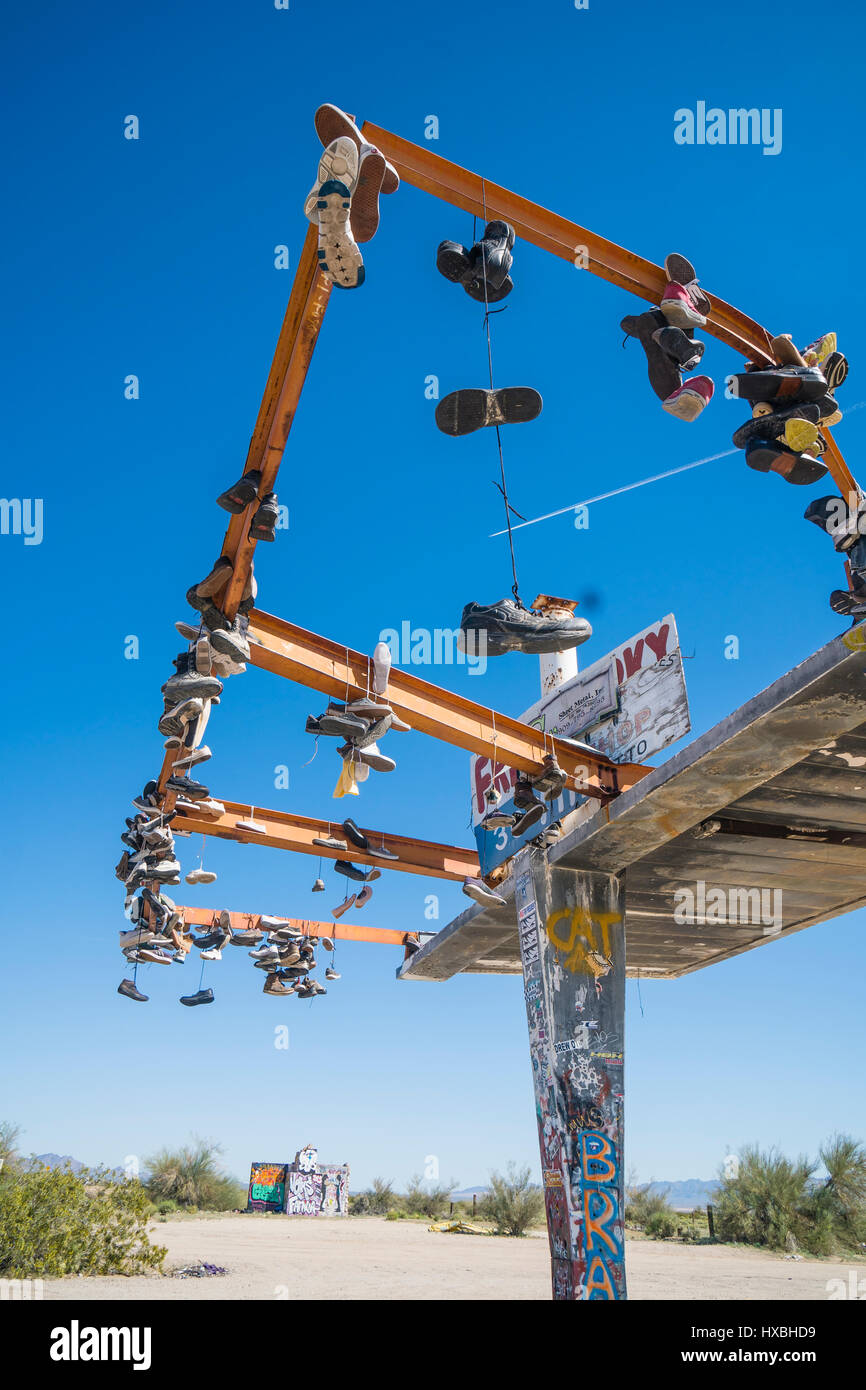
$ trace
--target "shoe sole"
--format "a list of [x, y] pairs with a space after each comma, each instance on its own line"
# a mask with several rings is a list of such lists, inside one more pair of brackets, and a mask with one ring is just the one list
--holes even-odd
[[379, 200], [386, 169], [386, 161], [379, 151], [373, 151], [360, 161], [357, 183], [353, 192], [350, 216], [350, 223], [354, 239], [359, 243], [369, 242], [375, 235], [378, 229], [380, 219]]
[[352, 907], [356, 900], [356, 895], [354, 893], [336, 908], [331, 910], [331, 914], [335, 919], [339, 919], [347, 911]]
[[437, 249], [436, 264], [438, 271], [451, 283], [461, 283], [464, 276], [472, 269], [467, 248], [461, 244], [451, 241], [443, 241]]
[[684, 304], [679, 299], [663, 300], [659, 304], [659, 310], [665, 317], [669, 325], [683, 329], [699, 327], [706, 325], [706, 316]]
[[[324, 147], [329, 145], [340, 136], [346, 136], [355, 143], [360, 153], [361, 145], [365, 142], [360, 130], [346, 114], [331, 104], [324, 104], [315, 112], [314, 123], [316, 132]], [[393, 167], [386, 162], [386, 169], [381, 190], [387, 195], [396, 191], [400, 185], [399, 177]]]
[[670, 398], [683, 384], [681, 371], [653, 337], [654, 332], [669, 326], [665, 317], [659, 310], [648, 310], [649, 319], [644, 319], [644, 315], [627, 315], [620, 323], [621, 331], [636, 338], [645, 352], [649, 382], [654, 392], [662, 402]]
[[772, 471], [776, 473], [792, 485], [805, 486], [818, 481], [828, 473], [827, 467], [814, 460], [803, 459], [775, 445], [770, 441], [756, 441], [755, 446], [746, 451], [746, 464], [754, 470], [766, 473]]
[[465, 435], [487, 426], [528, 422], [538, 417], [542, 408], [542, 397], [531, 387], [509, 387], [491, 391], [479, 388], [465, 388], [451, 393], [441, 400], [436, 408], [435, 416], [437, 425], [442, 432], [455, 437]]
[[357, 288], [363, 283], [365, 275], [362, 255], [352, 233], [350, 217], [351, 207], [351, 192], [346, 183], [337, 179], [327, 179], [320, 185], [316, 199], [315, 212], [319, 238], [317, 254], [320, 269], [331, 279], [335, 286], [345, 289]]
[[520, 814], [512, 827], [512, 836], [518, 837], [522, 835], [542, 818], [545, 813], [545, 807], [540, 804], [529, 807]]
[[697, 278], [695, 270], [692, 264], [686, 257], [679, 253], [671, 253], [665, 257], [664, 267], [668, 280], [685, 286]]
[[663, 409], [668, 413], [687, 422], [692, 422], [700, 415], [708, 403], [706, 399], [701, 393], [692, 391], [685, 387], [672, 397], [662, 403]]

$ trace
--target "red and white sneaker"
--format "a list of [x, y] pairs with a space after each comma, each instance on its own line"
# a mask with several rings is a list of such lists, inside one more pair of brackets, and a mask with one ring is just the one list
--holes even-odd
[[695, 420], [710, 401], [714, 393], [714, 385], [711, 379], [705, 376], [697, 376], [688, 380], [662, 403], [664, 410], [680, 419], [690, 422]]
[[667, 285], [658, 307], [670, 325], [682, 328], [692, 328], [706, 324], [706, 316], [700, 312], [695, 301], [687, 288], [681, 284], [671, 281]]

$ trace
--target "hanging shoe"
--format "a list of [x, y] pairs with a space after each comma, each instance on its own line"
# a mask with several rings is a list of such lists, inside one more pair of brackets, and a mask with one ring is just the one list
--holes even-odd
[[376, 644], [373, 654], [373, 690], [376, 695], [384, 696], [387, 690], [392, 661], [391, 650], [387, 643], [381, 641]]
[[355, 907], [360, 909], [372, 898], [373, 890], [368, 883], [364, 887], [356, 897], [355, 902]]
[[353, 234], [350, 216], [352, 196], [359, 174], [359, 148], [351, 138], [337, 137], [323, 150], [318, 167], [318, 182], [306, 199], [304, 210], [309, 220], [318, 226], [319, 239], [317, 252], [319, 267], [337, 287], [347, 289], [359, 287], [365, 281], [363, 259]]
[[667, 326], [655, 330], [652, 335], [653, 339], [683, 372], [692, 370], [703, 357], [705, 345], [702, 341], [690, 338], [684, 330], [678, 327]]
[[249, 818], [243, 818], [235, 821], [236, 827], [255, 834], [263, 835], [267, 835], [267, 826], [263, 823], [255, 820], [252, 816]]
[[331, 910], [331, 914], [336, 920], [343, 916], [356, 901], [356, 894], [351, 894], [346, 897], [342, 903], [335, 908]]
[[[339, 108], [331, 104], [324, 104], [317, 109], [314, 119], [315, 130], [322, 144], [326, 146], [341, 136], [348, 136], [356, 145], [360, 156], [364, 156], [368, 150], [376, 150], [366, 142], [361, 132], [353, 120]], [[399, 188], [400, 180], [396, 170], [392, 164], [386, 160], [382, 189], [383, 194], [391, 194]]]
[[288, 983], [280, 979], [276, 972], [273, 972], [268, 974], [263, 986], [262, 992], [269, 995], [282, 996], [288, 996], [296, 993], [296, 986]]
[[352, 819], [348, 818], [341, 823], [348, 840], [357, 848], [365, 852], [369, 851], [369, 844], [367, 836], [360, 830]]
[[786, 446], [796, 453], [811, 452], [820, 437], [820, 432], [817, 425], [811, 421], [799, 417], [793, 417], [786, 422], [782, 438]]
[[462, 283], [463, 279], [471, 273], [473, 268], [469, 249], [456, 241], [446, 240], [439, 244], [436, 255], [436, 267], [445, 278], [453, 283]]
[[257, 469], [252, 469], [243, 474], [241, 478], [216, 499], [218, 505], [228, 512], [237, 515], [243, 512], [256, 499], [261, 481], [261, 471]]
[[692, 422], [700, 415], [712, 398], [714, 391], [714, 385], [711, 379], [705, 376], [696, 376], [686, 381], [682, 386], [663, 402], [663, 410], [687, 422]]
[[353, 762], [380, 772], [387, 772], [395, 770], [396, 764], [393, 759], [381, 753], [375, 742], [360, 748], [347, 744], [337, 750], [340, 756], [345, 759], [350, 757]]
[[191, 1007], [214, 1002], [214, 994], [211, 987], [206, 989], [201, 989], [189, 996], [181, 996], [179, 1002], [184, 1005]]
[[462, 885], [462, 892], [483, 906], [498, 907], [508, 906], [507, 900], [490, 888], [480, 879], [467, 878]]
[[361, 869], [347, 861], [339, 860], [335, 860], [334, 867], [336, 871], [346, 877], [358, 881], [363, 882], [367, 881], [368, 875], [368, 871]]
[[666, 286], [658, 307], [661, 313], [669, 324], [684, 329], [705, 325], [707, 316], [701, 313], [689, 290], [679, 283], [671, 281]]
[[345, 705], [332, 700], [324, 713], [314, 719], [310, 716], [307, 721], [306, 731], [321, 735], [351, 739], [365, 735], [369, 727], [368, 721], [347, 713]]
[[205, 785], [186, 776], [173, 774], [168, 779], [166, 785], [167, 790], [179, 792], [189, 799], [195, 802], [209, 797], [209, 790]]
[[383, 846], [378, 846], [370, 845], [367, 852], [372, 857], [380, 858], [385, 860], [394, 861], [399, 861], [400, 855], [387, 849]]
[[[488, 223], [482, 236], [469, 253], [470, 269], [462, 278], [463, 287], [470, 296], [480, 302], [492, 302], [508, 278], [513, 261], [512, 251], [515, 241], [515, 230], [505, 221], [495, 220]], [[485, 279], [487, 290], [485, 297]]]
[[554, 753], [544, 755], [542, 766], [543, 770], [532, 782], [533, 790], [543, 796], [546, 801], [554, 801], [561, 795], [567, 784], [567, 776], [559, 764]]
[[831, 609], [839, 615], [851, 617], [855, 622], [859, 622], [866, 618], [866, 593], [859, 595], [855, 592], [850, 591], [836, 590], [831, 593], [829, 602]]
[[341, 975], [330, 965], [324, 970], [325, 978], [330, 981], [340, 979]]
[[195, 586], [197, 596], [201, 598], [212, 597], [223, 589], [233, 573], [233, 566], [231, 560], [225, 556], [220, 556], [208, 575]]
[[275, 538], [275, 528], [279, 516], [277, 498], [277, 493], [269, 492], [262, 499], [251, 521], [248, 534], [250, 539], [258, 541], [273, 542]]
[[191, 768], [199, 763], [209, 760], [212, 756], [211, 750], [205, 745], [201, 745], [197, 748], [192, 750], [181, 758], [176, 760], [173, 765], [174, 769], [178, 770]]
[[[168, 679], [161, 688], [166, 701], [174, 706], [191, 698], [211, 699], [222, 692], [222, 683], [213, 676], [201, 676], [191, 665], [190, 652], [180, 653], [176, 661], [176, 674]], [[173, 734], [177, 729], [170, 728], [164, 731]]]
[[816, 424], [820, 421], [820, 405], [816, 403], [798, 405], [774, 411], [768, 403], [759, 402], [753, 408], [753, 416], [735, 431], [731, 438], [736, 448], [745, 449], [750, 440], [762, 438], [778, 438], [784, 436], [787, 424], [792, 420], [801, 420]]
[[378, 229], [380, 217], [379, 201], [386, 170], [386, 158], [374, 147], [364, 145], [362, 149], [359, 161], [357, 182], [351, 197], [350, 224], [356, 242], [365, 243], [371, 240]]
[[340, 851], [345, 851], [349, 848], [347, 841], [329, 835], [322, 837], [314, 837], [312, 844], [328, 849]]
[[521, 837], [546, 814], [544, 805], [535, 795], [530, 782], [521, 775], [518, 779], [514, 795], [514, 804], [518, 814], [512, 825], [511, 832], [514, 837]]
[[688, 259], [679, 253], [671, 253], [665, 257], [665, 269], [668, 280], [677, 283], [687, 290], [690, 298], [698, 313], [705, 316], [709, 314], [711, 307], [711, 301], [704, 291], [700, 288], [694, 267]]
[[592, 628], [587, 620], [572, 614], [567, 618], [554, 618], [534, 609], [528, 609], [513, 599], [504, 599], [490, 605], [481, 605], [475, 602], [467, 604], [461, 617], [460, 628], [462, 636], [461, 649], [465, 650], [465, 638], [471, 635], [475, 652], [481, 650], [479, 643], [485, 642], [487, 656], [497, 656], [513, 651], [538, 654], [566, 650], [580, 645], [592, 636]]
[[247, 635], [248, 625], [248, 620], [238, 615], [233, 621], [230, 628], [213, 632], [210, 636], [210, 644], [216, 652], [236, 663], [241, 665], [250, 659], [250, 649]]
[[435, 413], [436, 423], [441, 432], [453, 436], [462, 436], [488, 426], [530, 422], [540, 415], [542, 408], [542, 396], [532, 387], [507, 387], [493, 390], [466, 388], [452, 392], [438, 403]]
[[745, 451], [747, 465], [754, 470], [764, 472], [775, 471], [788, 482], [795, 485], [810, 485], [827, 475], [827, 467], [806, 453], [795, 453], [777, 440], [756, 438], [749, 441]]
[[316, 878], [312, 887], [311, 891], [315, 893], [325, 891], [325, 882], [320, 878]]
[[514, 813], [498, 810], [494, 810], [486, 814], [482, 819], [480, 823], [483, 829], [488, 832], [492, 832], [498, 829], [511, 826], [515, 818]]
[[753, 371], [730, 375], [726, 380], [732, 396], [754, 403], [768, 403], [772, 406], [785, 406], [816, 401], [824, 397], [827, 391], [827, 381], [817, 367], [771, 366]]
[[640, 342], [646, 354], [650, 385], [660, 400], [667, 401], [682, 385], [682, 374], [674, 359], [664, 350], [654, 335], [669, 324], [664, 314], [654, 308], [640, 314], [625, 316], [620, 323], [622, 331]]
[[118, 987], [117, 993], [138, 1002], [148, 1002], [149, 998], [138, 989], [133, 981], [125, 978]]
[[813, 500], [804, 512], [804, 518], [819, 526], [832, 539], [836, 553], [846, 553], [860, 539], [866, 530], [866, 503], [861, 505], [854, 515], [841, 497], [829, 496]]

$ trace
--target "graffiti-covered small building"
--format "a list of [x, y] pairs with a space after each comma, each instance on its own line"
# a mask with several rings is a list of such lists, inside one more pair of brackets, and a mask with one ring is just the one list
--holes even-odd
[[348, 1214], [349, 1185], [349, 1166], [319, 1163], [316, 1147], [308, 1145], [298, 1151], [293, 1161], [280, 1163], [253, 1162], [251, 1166], [247, 1210], [311, 1216], [344, 1216]]

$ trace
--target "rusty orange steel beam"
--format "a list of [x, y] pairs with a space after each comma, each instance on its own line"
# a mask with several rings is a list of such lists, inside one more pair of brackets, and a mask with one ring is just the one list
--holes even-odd
[[186, 831], [249, 844], [258, 844], [334, 860], [347, 859], [381, 869], [391, 869], [418, 875], [461, 881], [468, 876], [477, 877], [480, 871], [478, 856], [474, 851], [371, 830], [365, 831], [372, 845], [399, 855], [397, 860], [384, 859], [362, 852], [351, 845], [345, 850], [335, 850], [313, 844], [314, 838], [332, 835], [343, 838], [339, 820], [323, 820], [255, 807], [254, 819], [265, 826], [265, 834], [237, 827], [238, 819], [248, 819], [252, 813], [250, 803], [223, 802], [225, 813], [218, 818], [197, 816], [191, 811], [183, 811], [173, 823], [174, 832]]
[[[394, 711], [416, 730], [523, 771], [539, 774], [544, 754], [554, 751], [564, 771], [573, 779], [574, 787], [585, 795], [605, 801], [642, 779], [651, 769], [632, 763], [615, 763], [602, 754], [577, 751], [566, 742], [407, 673], [392, 669], [386, 695]], [[372, 689], [371, 658], [256, 609], [250, 616], [251, 663], [340, 700], [360, 697]]]
[[[325, 922], [283, 916], [277, 913], [272, 915], [279, 918], [289, 926], [309, 937], [315, 938], [326, 936], [332, 939], [361, 941], [376, 944], [405, 946], [407, 938], [417, 934], [337, 922]], [[195, 926], [215, 927], [219, 925], [219, 910], [178, 906], [176, 910], [183, 915], [185, 926]], [[229, 911], [232, 929], [238, 931], [259, 928], [261, 914]]]
[[[309, 225], [307, 231], [292, 290], [243, 472], [258, 469], [262, 474], [259, 496], [275, 490], [274, 485], [330, 296], [331, 282], [318, 268], [316, 227]], [[230, 617], [234, 616], [249, 574], [256, 543], [248, 537], [249, 522], [257, 505], [255, 501], [241, 514], [231, 518], [223, 543], [222, 554], [232, 560], [234, 571], [216, 604]]]
[[[439, 156], [428, 147], [419, 146], [367, 121], [361, 128], [366, 140], [378, 147], [394, 165], [404, 181], [466, 211], [490, 220], [498, 217], [510, 223], [521, 238], [655, 304], [668, 282], [663, 268], [577, 224]], [[706, 331], [752, 361], [772, 362], [771, 334], [756, 321], [712, 293]], [[836, 443], [825, 429], [828, 444], [826, 463], [833, 478], [846, 497], [850, 491], [861, 492]]]

